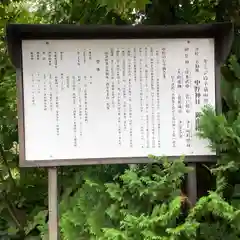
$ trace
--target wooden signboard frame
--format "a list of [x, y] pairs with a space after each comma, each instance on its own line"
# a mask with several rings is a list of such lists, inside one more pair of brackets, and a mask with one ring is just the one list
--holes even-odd
[[[7, 34], [8, 46], [11, 59], [16, 68], [17, 76], [18, 106], [18, 120], [19, 134], [20, 156], [20, 166], [25, 167], [45, 167], [71, 165], [113, 164], [130, 163], [140, 163], [149, 162], [148, 157], [126, 158], [87, 159], [58, 159], [48, 160], [26, 161], [25, 152], [26, 152], [25, 145], [24, 105], [23, 80], [22, 51], [22, 40], [57, 39], [130, 39], [144, 39], [181, 38], [214, 38], [215, 46], [215, 84], [216, 110], [219, 114], [221, 110], [220, 79], [220, 66], [226, 58], [230, 49], [233, 33], [233, 28], [231, 23], [215, 23], [217, 24], [195, 25], [183, 25], [161, 26], [146, 26], [142, 25], [138, 26], [88, 26], [66, 25], [35, 25], [11, 24], [7, 26]], [[214, 156], [185, 156], [186, 162], [205, 162], [214, 161]], [[179, 156], [169, 157], [173, 159]]]

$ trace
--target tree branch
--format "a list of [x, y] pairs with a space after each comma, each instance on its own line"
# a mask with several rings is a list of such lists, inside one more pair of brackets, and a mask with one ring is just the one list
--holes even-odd
[[[4, 199], [4, 201], [7, 207], [7, 209], [11, 217], [20, 231], [24, 231], [24, 230], [16, 215], [16, 214], [13, 209], [14, 209], [14, 207], [12, 203], [8, 198], [8, 196], [5, 190], [2, 191], [2, 192]], [[0, 179], [3, 183], [4, 182], [6, 181], [2, 175], [0, 173]]]
[[11, 180], [12, 184], [14, 187], [15, 189], [16, 187], [16, 183], [12, 175], [11, 170], [7, 161], [7, 159], [4, 152], [4, 149], [1, 143], [0, 145], [0, 154], [2, 157], [4, 163], [7, 168], [8, 173]]

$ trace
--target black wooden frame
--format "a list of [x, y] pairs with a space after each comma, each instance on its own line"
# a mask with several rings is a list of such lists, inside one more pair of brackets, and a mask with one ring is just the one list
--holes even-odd
[[[89, 159], [69, 159], [61, 160], [57, 159], [53, 160], [29, 161], [25, 160], [25, 143], [24, 106], [22, 56], [22, 40], [51, 40], [56, 39], [60, 40], [69, 39], [139, 39], [188, 38], [213, 38], [215, 43], [215, 80], [216, 112], [220, 114], [221, 110], [220, 75], [220, 65], [224, 62], [230, 51], [234, 32], [232, 23], [216, 23], [212, 24], [190, 25], [153, 26], [145, 25], [130, 26], [80, 25], [46, 25], [42, 24], [38, 25], [32, 24], [9, 24], [6, 28], [6, 33], [8, 44], [8, 49], [12, 62], [16, 68], [17, 77], [18, 117], [19, 140], [20, 150], [20, 166], [25, 167], [45, 167], [71, 165], [111, 164], [144, 163], [151, 161], [147, 157], [139, 158], [123, 158]], [[216, 156], [186, 156], [186, 162], [207, 162], [216, 160]], [[169, 157], [171, 160], [179, 156]]]

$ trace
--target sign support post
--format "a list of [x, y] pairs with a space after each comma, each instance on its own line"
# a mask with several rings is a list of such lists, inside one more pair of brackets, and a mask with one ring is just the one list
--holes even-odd
[[48, 198], [49, 218], [49, 240], [59, 240], [59, 236], [58, 219], [58, 192], [57, 173], [57, 167], [51, 167], [49, 168], [48, 169]]
[[187, 195], [189, 199], [189, 200], [193, 206], [196, 204], [197, 198], [197, 180], [196, 167], [196, 163], [188, 163], [188, 166], [192, 168], [192, 171], [188, 173], [187, 182]]

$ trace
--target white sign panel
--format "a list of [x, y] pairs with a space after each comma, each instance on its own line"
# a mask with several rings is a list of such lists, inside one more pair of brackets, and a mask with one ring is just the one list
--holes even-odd
[[215, 155], [208, 147], [208, 143], [196, 136], [199, 120], [199, 114], [203, 106], [207, 104], [215, 106], [215, 88], [214, 39], [122, 39], [116, 40], [24, 40], [22, 44], [25, 138], [26, 161], [40, 160], [105, 158], [146, 157], [150, 154], [159, 156], [196, 155]]

